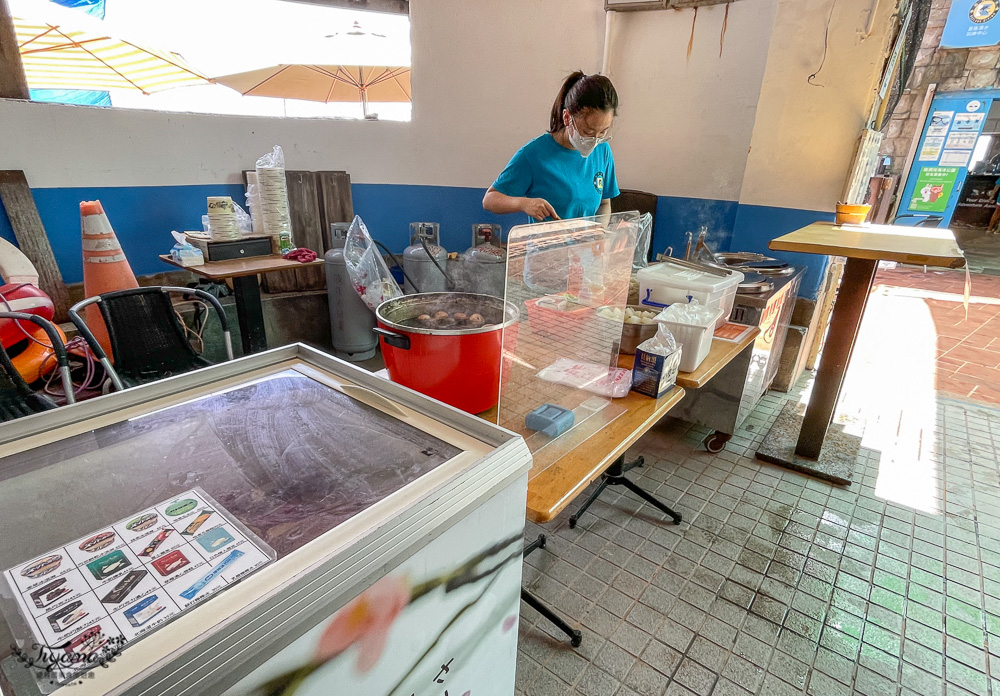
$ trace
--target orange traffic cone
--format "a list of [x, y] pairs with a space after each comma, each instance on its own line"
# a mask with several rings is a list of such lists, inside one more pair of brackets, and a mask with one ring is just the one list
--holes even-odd
[[[82, 238], [84, 287], [86, 297], [91, 297], [108, 292], [139, 287], [138, 283], [111, 225], [99, 201], [85, 201], [80, 203]], [[109, 336], [100, 310], [95, 303], [86, 308], [86, 322], [109, 357], [112, 353]]]

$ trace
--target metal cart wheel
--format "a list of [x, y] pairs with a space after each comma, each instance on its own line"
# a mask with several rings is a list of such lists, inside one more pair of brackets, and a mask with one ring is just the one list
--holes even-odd
[[707, 437], [704, 441], [705, 446], [708, 452], [713, 453], [718, 453], [722, 451], [733, 435], [717, 431]]

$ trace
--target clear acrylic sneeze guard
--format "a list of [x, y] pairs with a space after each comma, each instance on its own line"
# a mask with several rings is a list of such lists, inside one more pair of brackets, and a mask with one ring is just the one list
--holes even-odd
[[[504, 330], [501, 387], [496, 423], [523, 436], [534, 456], [529, 480], [626, 411], [612, 401], [611, 391], [617, 368], [623, 320], [611, 318], [610, 309], [626, 307], [633, 254], [639, 229], [639, 214], [632, 212], [611, 215], [522, 225], [512, 228], [508, 237], [508, 257], [505, 299], [520, 311], [517, 323]], [[573, 426], [555, 437], [527, 428], [525, 420], [530, 413], [548, 403], [573, 412]], [[618, 387], [627, 390], [631, 379], [619, 374]]]

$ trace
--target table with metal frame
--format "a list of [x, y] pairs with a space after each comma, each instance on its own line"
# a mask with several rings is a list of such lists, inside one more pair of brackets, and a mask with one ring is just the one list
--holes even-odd
[[846, 257], [845, 271], [835, 303], [826, 340], [809, 402], [803, 414], [797, 413], [795, 402], [787, 403], [757, 453], [758, 458], [842, 484], [850, 485], [857, 447], [839, 446], [846, 436], [836, 431], [837, 444], [824, 450], [837, 404], [879, 261], [884, 260], [908, 264], [958, 269], [965, 265], [964, 255], [950, 230], [886, 225], [837, 225], [827, 222], [818, 222], [770, 241], [771, 250], [811, 253]]
[[305, 263], [292, 260], [287, 260], [275, 255], [209, 262], [196, 266], [183, 266], [169, 255], [160, 255], [159, 260], [213, 281], [232, 280], [244, 354], [256, 353], [267, 349], [267, 342], [259, 284], [257, 276], [264, 273], [301, 268], [319, 265], [325, 261], [321, 258]]

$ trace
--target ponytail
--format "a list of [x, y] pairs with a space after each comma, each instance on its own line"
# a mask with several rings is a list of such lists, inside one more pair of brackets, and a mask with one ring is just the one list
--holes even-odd
[[557, 132], [563, 128], [563, 124], [562, 113], [565, 108], [566, 97], [568, 93], [586, 74], [581, 71], [575, 71], [568, 76], [564, 81], [554, 101], [550, 117], [550, 127], [549, 132]]
[[554, 101], [550, 117], [549, 133], [556, 133], [564, 128], [562, 113], [566, 109], [574, 116], [587, 108], [605, 112], [610, 111], [617, 116], [618, 95], [610, 79], [600, 74], [587, 75], [580, 70], [569, 75], [563, 83]]

